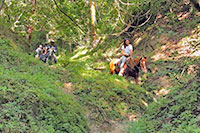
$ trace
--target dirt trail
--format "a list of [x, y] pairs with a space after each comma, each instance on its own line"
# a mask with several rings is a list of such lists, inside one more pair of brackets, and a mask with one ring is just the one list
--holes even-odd
[[127, 120], [126, 122], [115, 122], [111, 124], [111, 123], [105, 122], [100, 126], [94, 125], [93, 124], [90, 128], [90, 133], [125, 133], [128, 126], [127, 122], [128, 124]]

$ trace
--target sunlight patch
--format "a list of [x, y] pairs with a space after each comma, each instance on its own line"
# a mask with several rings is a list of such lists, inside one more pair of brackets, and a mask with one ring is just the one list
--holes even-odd
[[88, 51], [88, 49], [85, 49], [81, 48], [76, 51], [78, 51], [72, 58], [71, 56], [71, 60], [73, 60], [81, 56], [81, 55], [85, 55]]
[[162, 89], [158, 91], [159, 90], [156, 90], [154, 91], [157, 97], [158, 96], [159, 97], [167, 95], [167, 94], [171, 91], [164, 88], [162, 88]]
[[118, 79], [115, 79], [115, 81], [120, 82], [122, 82]]
[[119, 48], [113, 48], [108, 50], [103, 54], [102, 55], [103, 57], [107, 57], [111, 58], [114, 54], [119, 53], [116, 51], [119, 51]]
[[86, 55], [88, 56], [85, 56], [79, 59], [82, 61], [84, 61], [92, 57], [90, 55]]
[[176, 60], [183, 57], [200, 57], [200, 30], [199, 32], [197, 28], [196, 30], [195, 29], [196, 33], [193, 31], [194, 32], [191, 36], [183, 38], [178, 42], [173, 42], [168, 39], [169, 41], [164, 43], [163, 41], [163, 45], [160, 48], [160, 50], [157, 50], [153, 57], [151, 58], [155, 61], [162, 59], [165, 60]]
[[163, 60], [168, 59], [169, 59], [169, 56], [167, 54], [158, 52], [159, 53], [157, 53], [153, 56], [152, 57], [153, 60], [156, 61], [161, 59], [165, 59]]

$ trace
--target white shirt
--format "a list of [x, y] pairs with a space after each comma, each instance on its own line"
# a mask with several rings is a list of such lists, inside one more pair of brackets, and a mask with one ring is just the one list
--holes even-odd
[[40, 53], [42, 49], [39, 47], [36, 49], [36, 53], [39, 54]]
[[132, 49], [133, 51], [133, 48], [131, 44], [130, 43], [127, 47], [126, 45], [126, 48], [124, 48], [124, 44], [121, 49], [125, 51], [123, 52], [127, 55], [130, 55], [131, 51]]

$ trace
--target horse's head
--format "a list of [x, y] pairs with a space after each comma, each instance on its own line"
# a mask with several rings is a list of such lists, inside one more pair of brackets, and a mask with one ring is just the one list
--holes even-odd
[[127, 65], [132, 69], [139, 68], [145, 73], [147, 73], [147, 67], [146, 63], [147, 65], [147, 61], [146, 57], [140, 57], [138, 58], [134, 58], [136, 59], [131, 58], [127, 59]]
[[141, 70], [145, 73], [147, 73], [147, 61], [146, 57], [141, 57], [140, 62], [140, 66]]

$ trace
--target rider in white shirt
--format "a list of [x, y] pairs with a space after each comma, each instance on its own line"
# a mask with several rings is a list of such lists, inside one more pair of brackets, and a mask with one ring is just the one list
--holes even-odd
[[120, 71], [118, 75], [121, 76], [123, 76], [124, 70], [124, 65], [126, 61], [127, 58], [131, 56], [132, 56], [133, 50], [133, 48], [131, 44], [130, 45], [130, 40], [128, 39], [124, 39], [124, 44], [121, 49], [122, 49], [122, 52], [121, 52], [123, 56], [120, 58]]
[[43, 48], [42, 44], [41, 46], [40, 44], [39, 47], [35, 50], [36, 52], [35, 58], [39, 58], [42, 52]]

